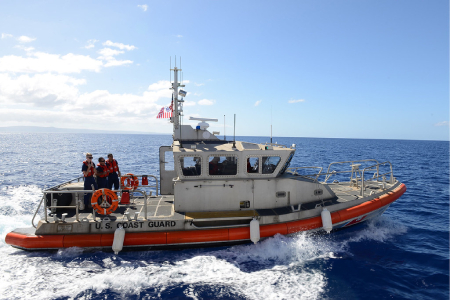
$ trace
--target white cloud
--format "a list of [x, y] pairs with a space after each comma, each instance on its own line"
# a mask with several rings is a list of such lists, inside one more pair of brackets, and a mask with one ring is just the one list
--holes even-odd
[[132, 50], [136, 49], [138, 48], [132, 45], [126, 45], [122, 43], [115, 43], [109, 40], [105, 42], [104, 41], [103, 45], [106, 46], [116, 47], [122, 50], [124, 49], [129, 51]]
[[17, 45], [13, 47], [23, 50], [27, 52], [33, 51], [35, 48], [33, 47], [26, 47], [22, 45]]
[[254, 106], [259, 106], [259, 105], [262, 101], [263, 100], [259, 100], [255, 102]]
[[305, 100], [303, 99], [299, 99], [297, 100], [289, 100], [288, 103], [294, 103], [305, 102]]
[[106, 62], [104, 66], [105, 67], [118, 66], [127, 64], [131, 64], [134, 62], [130, 60], [116, 60], [114, 56], [117, 55], [124, 53], [124, 51], [117, 50], [109, 48], [104, 48], [100, 50], [99, 49], [98, 53], [101, 54], [98, 58], [98, 59], [105, 60]]
[[119, 66], [124, 65], [131, 64], [134, 62], [130, 60], [112, 60], [105, 63], [104, 67], [108, 67]]
[[1, 39], [8, 38], [10, 38], [14, 36], [11, 34], [2, 33], [1, 35]]
[[109, 48], [104, 48], [98, 51], [98, 52], [101, 56], [98, 57], [98, 59], [107, 60], [113, 60], [115, 55], [118, 55], [124, 53], [124, 51], [116, 50]]
[[180, 35], [175, 36], [178, 38], [182, 38], [184, 36]]
[[37, 74], [32, 77], [28, 74], [15, 77], [5, 74], [0, 74], [0, 102], [7, 105], [12, 104], [27, 103], [39, 107], [53, 107], [56, 105], [75, 100], [78, 94], [78, 85], [82, 85], [87, 82], [83, 79], [78, 79], [64, 75], [44, 74]]
[[136, 5], [144, 11], [144, 12], [147, 11], [148, 7], [149, 6], [145, 4], [143, 5]]
[[17, 38], [18, 41], [22, 43], [28, 43], [33, 41], [37, 39], [36, 38], [32, 38], [25, 36], [21, 36]]
[[203, 83], [193, 83], [197, 86], [202, 86], [206, 84]]
[[95, 43], [99, 41], [98, 40], [92, 39], [91, 39], [87, 41], [87, 45], [83, 48], [90, 49], [95, 47]]
[[203, 99], [197, 102], [199, 103], [197, 104], [202, 105], [213, 105], [215, 101], [213, 100]]
[[437, 123], [433, 126], [450, 126], [450, 125], [449, 121], [445, 121]]
[[123, 124], [138, 124], [161, 123], [156, 120], [156, 116], [162, 105], [156, 103], [159, 101], [170, 102], [171, 92], [167, 87], [169, 83], [163, 81], [150, 85], [148, 90], [140, 94], [113, 94], [106, 90], [97, 90], [85, 93], [81, 93], [77, 87], [86, 84], [86, 80], [59, 74], [37, 74], [33, 76], [27, 74], [15, 77], [7, 74], [0, 74], [0, 121], [3, 126], [14, 124], [39, 125], [45, 124], [60, 127], [69, 127], [78, 128], [84, 124], [89, 124], [90, 128], [111, 129], [111, 124], [115, 124], [116, 128], [123, 129]]
[[40, 52], [36, 52], [32, 53], [27, 53], [28, 57], [24, 57], [11, 55], [0, 57], [0, 72], [25, 73], [45, 73], [49, 72], [62, 73], [79, 73], [85, 70], [99, 72], [103, 65], [102, 61], [94, 59], [89, 56], [78, 55], [71, 53], [62, 56], [57, 54], [51, 54]]

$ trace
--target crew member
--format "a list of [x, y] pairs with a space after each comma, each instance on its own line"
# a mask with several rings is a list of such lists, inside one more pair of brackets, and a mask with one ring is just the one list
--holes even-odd
[[219, 164], [220, 158], [218, 157], [214, 157], [209, 163], [209, 175], [219, 175]]
[[[94, 190], [98, 189], [94, 176], [96, 173], [95, 165], [92, 161], [93, 157], [91, 153], [87, 153], [86, 155], [86, 159], [83, 163], [82, 168], [82, 172], [84, 176], [84, 190], [92, 190], [92, 185], [94, 185]], [[84, 211], [88, 211], [88, 207], [92, 194], [93, 193], [86, 193], [84, 197]]]
[[99, 189], [104, 188], [108, 188], [108, 179], [109, 169], [106, 165], [105, 163], [105, 159], [102, 157], [101, 157], [98, 159], [99, 163], [97, 166], [96, 170], [97, 172], [97, 184]]
[[114, 184], [114, 189], [117, 190], [119, 189], [119, 178], [121, 175], [117, 161], [113, 158], [113, 154], [109, 153], [111, 154], [108, 154], [108, 160], [106, 161], [106, 165], [108, 168], [109, 173], [108, 178], [108, 188], [111, 189]]

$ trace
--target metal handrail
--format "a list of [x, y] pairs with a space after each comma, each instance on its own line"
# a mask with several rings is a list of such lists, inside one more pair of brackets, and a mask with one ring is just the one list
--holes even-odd
[[43, 191], [48, 191], [52, 189], [60, 187], [67, 184], [71, 183], [76, 180], [77, 180], [79, 183], [81, 178], [84, 178], [84, 176], [80, 176], [80, 177], [75, 178], [60, 184], [56, 185], [52, 187], [48, 188], [45, 190]]
[[[79, 211], [78, 202], [76, 205], [72, 206], [47, 206], [45, 199], [47, 194], [51, 194], [51, 201], [53, 197], [53, 194], [57, 193], [59, 194], [66, 193], [70, 193], [70, 194], [74, 193], [83, 194], [91, 190], [65, 190], [51, 191], [45, 190], [42, 198], [36, 210], [32, 219], [32, 225], [35, 229], [36, 228], [38, 227], [34, 224], [34, 220], [41, 206], [43, 201], [44, 201], [44, 207], [45, 221], [48, 222], [48, 213], [47, 209], [58, 208], [67, 208], [71, 209], [71, 208], [76, 210], [76, 221], [79, 221]], [[148, 197], [146, 192], [141, 190], [135, 190], [131, 191], [134, 192], [141, 193], [144, 197], [144, 206], [145, 218], [143, 219], [147, 220], [147, 209]], [[122, 190], [112, 190], [112, 192], [118, 193], [122, 192]]]
[[[391, 162], [387, 161], [384, 162], [364, 168], [362, 171], [361, 180], [362, 181], [361, 186], [361, 190], [360, 195], [363, 196], [364, 196], [364, 189], [365, 191], [364, 182], [364, 174], [366, 170], [369, 170], [374, 168], [375, 166], [377, 169], [377, 180], [378, 182], [378, 178], [382, 176], [383, 180], [383, 186], [385, 182], [385, 176], [383, 175], [390, 174], [390, 178], [389, 181], [392, 185], [393, 184], [395, 179], [394, 178], [393, 173], [392, 166]], [[380, 175], [379, 172], [379, 166], [385, 165], [388, 164], [390, 165], [390, 172], [387, 172]]]
[[[393, 184], [395, 182], [395, 178], [393, 174], [392, 165], [389, 161], [387, 161], [380, 163], [374, 159], [367, 160], [348, 161], [338, 162], [334, 162], [330, 164], [326, 173], [321, 173], [322, 169], [319, 167], [296, 167], [287, 169], [293, 174], [308, 178], [315, 177], [316, 182], [320, 176], [326, 176], [324, 181], [321, 183], [325, 184], [332, 175], [347, 173], [352, 173], [356, 171], [359, 171], [361, 175], [361, 188], [360, 195], [364, 197], [365, 184], [364, 175], [365, 171], [368, 171], [376, 168], [376, 171], [371, 179], [379, 180], [379, 178], [383, 178], [383, 184], [386, 183], [385, 179], [386, 179], [385, 175], [390, 175], [389, 183]], [[361, 170], [357, 169], [338, 171], [334, 170], [330, 172], [331, 166], [335, 164], [339, 164], [363, 162], [367, 162], [370, 161], [374, 161], [377, 163]], [[304, 174], [302, 175], [298, 174], [297, 169], [301, 169], [303, 168], [315, 168], [320, 169], [319, 173], [309, 174]], [[380, 174], [379, 167], [387, 165], [388, 163], [390, 167], [390, 171]]]
[[[379, 163], [377, 160], [373, 159], [368, 159], [366, 160], [362, 160], [348, 161], [334, 162], [330, 163], [327, 170], [327, 174], [338, 173], [352, 172], [352, 170], [350, 171], [343, 171], [335, 172], [337, 171], [330, 172], [330, 169], [332, 165], [339, 164], [344, 164], [349, 163], [353, 164], [359, 162], [364, 162], [375, 161], [378, 165]], [[331, 175], [327, 177], [326, 177], [324, 181], [324, 183], [326, 183], [328, 179], [329, 179]]]
[[38, 226], [34, 225], [34, 220], [36, 216], [43, 201], [45, 197], [45, 194], [44, 194], [33, 216], [32, 221], [32, 225], [34, 228], [38, 228], [36, 227]]

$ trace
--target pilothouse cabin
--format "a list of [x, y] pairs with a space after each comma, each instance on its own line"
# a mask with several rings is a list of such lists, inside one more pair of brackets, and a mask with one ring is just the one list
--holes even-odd
[[[161, 171], [161, 187], [168, 187], [169, 194], [174, 194], [174, 208], [176, 212], [226, 211], [249, 210], [279, 207], [287, 207], [307, 201], [304, 191], [310, 190], [311, 200], [317, 200], [314, 190], [318, 184], [312, 185], [310, 180], [285, 173], [295, 153], [294, 145], [290, 147], [274, 144], [258, 144], [238, 141], [234, 142], [220, 140], [204, 128], [195, 129], [185, 124], [182, 129], [184, 138], [173, 141], [172, 147], [161, 147], [161, 151], [171, 151], [173, 155], [173, 169], [168, 173]], [[331, 198], [335, 195], [330, 190], [323, 188], [325, 198]], [[161, 170], [165, 170], [166, 161], [162, 160]], [[198, 136], [209, 136], [206, 140], [194, 138]], [[166, 156], [162, 152], [161, 159]], [[304, 185], [299, 181], [304, 181]]]

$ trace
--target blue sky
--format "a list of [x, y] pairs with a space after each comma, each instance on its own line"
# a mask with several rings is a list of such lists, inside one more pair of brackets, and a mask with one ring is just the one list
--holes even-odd
[[274, 136], [449, 140], [449, 6], [448, 1], [376, 1], [40, 1], [0, 1], [0, 126], [44, 126], [170, 133], [172, 129], [167, 120], [155, 119], [160, 107], [170, 104], [169, 75], [170, 57], [182, 58], [183, 77], [186, 85], [185, 125], [189, 116], [219, 118], [219, 123], [211, 123], [212, 130], [223, 132], [223, 118], [225, 114], [227, 135], [231, 135], [233, 114], [237, 115], [236, 135], [269, 136], [272, 121]]

